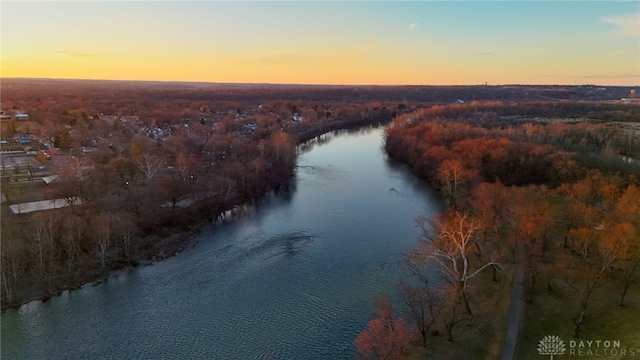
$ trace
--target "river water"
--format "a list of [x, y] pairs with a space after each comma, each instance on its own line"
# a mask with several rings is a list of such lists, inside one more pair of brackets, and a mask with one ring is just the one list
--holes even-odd
[[45, 303], [33, 302], [1, 314], [1, 359], [352, 359], [355, 353], [353, 342], [358, 332], [366, 326], [373, 308], [372, 299], [382, 294], [394, 297], [394, 285], [406, 275], [400, 262], [402, 253], [415, 246], [418, 231], [414, 226], [414, 218], [421, 215], [432, 215], [443, 208], [442, 200], [406, 168], [388, 159], [383, 151], [383, 127], [369, 127], [326, 134], [301, 146], [296, 179], [291, 189], [265, 198], [224, 221], [204, 228], [197, 246], [165, 261], [110, 278], [102, 284], [65, 293]]

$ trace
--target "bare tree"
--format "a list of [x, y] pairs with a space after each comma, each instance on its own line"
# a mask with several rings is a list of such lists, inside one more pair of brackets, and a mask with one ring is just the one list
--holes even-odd
[[411, 286], [402, 281], [397, 287], [402, 301], [405, 305], [405, 313], [409, 318], [413, 320], [421, 336], [422, 346], [426, 346], [427, 336], [431, 328], [439, 317], [442, 310], [443, 304], [442, 300], [437, 293], [429, 283], [423, 284], [423, 286]]
[[459, 186], [464, 183], [467, 183], [477, 176], [471, 169], [466, 168], [461, 160], [456, 158], [451, 158], [443, 161], [438, 168], [437, 178], [442, 183], [451, 203], [455, 208], [456, 204], [456, 198], [459, 192]]
[[[447, 213], [438, 215], [435, 219], [418, 218], [416, 222], [422, 231], [419, 247], [408, 254], [407, 262], [414, 263], [433, 261], [441, 272], [445, 280], [455, 290], [459, 301], [463, 302], [467, 313], [472, 314], [467, 295], [468, 281], [488, 266], [503, 267], [497, 261], [491, 260], [479, 266], [473, 266], [470, 260], [475, 244], [474, 239], [481, 227], [480, 221], [466, 213], [461, 213], [457, 211], [448, 211]], [[433, 227], [433, 233], [431, 230], [427, 225]]]
[[16, 287], [20, 285], [18, 281], [18, 274], [22, 271], [21, 266], [25, 263], [26, 245], [23, 240], [18, 236], [20, 230], [16, 228], [8, 222], [2, 222], [2, 250], [0, 256], [0, 280], [2, 284], [2, 300], [11, 303], [13, 300]]
[[150, 182], [157, 173], [162, 166], [165, 161], [160, 157], [156, 156], [146, 153], [144, 153], [132, 159], [137, 168], [144, 174], [146, 182]]
[[58, 177], [56, 180], [55, 185], [58, 193], [68, 204], [72, 206], [77, 203], [77, 199], [86, 200], [85, 187], [86, 189], [86, 181], [89, 177], [87, 170], [88, 168], [86, 163], [76, 158], [72, 158], [70, 161], [64, 162], [58, 162], [54, 167], [53, 171]]
[[[36, 254], [38, 261], [40, 277], [43, 278], [45, 271], [45, 255], [47, 250], [46, 246], [47, 246], [45, 231], [45, 227], [44, 223], [37, 218], [32, 218], [29, 224], [26, 236], [31, 246], [34, 250]], [[37, 213], [33, 215], [40, 215]]]
[[108, 252], [110, 244], [110, 240], [112, 235], [112, 215], [107, 213], [101, 213], [94, 219], [93, 224], [94, 232], [93, 232], [96, 248], [96, 252], [99, 261], [101, 265], [102, 269], [105, 269], [107, 264], [108, 258]]
[[130, 213], [125, 212], [121, 212], [115, 215], [116, 222], [115, 227], [116, 234], [122, 246], [122, 250], [127, 261], [131, 261], [131, 256], [135, 251], [134, 244], [132, 244], [136, 230], [136, 223], [133, 217]]
[[80, 242], [84, 233], [85, 224], [82, 218], [76, 215], [71, 215], [64, 218], [62, 226], [63, 230], [62, 237], [62, 244], [63, 244], [67, 259], [67, 269], [70, 273], [80, 256]]
[[172, 169], [165, 172], [161, 178], [157, 181], [157, 185], [168, 198], [171, 205], [172, 212], [174, 212], [179, 202], [184, 199], [189, 192], [188, 184], [181, 177], [179, 172]]

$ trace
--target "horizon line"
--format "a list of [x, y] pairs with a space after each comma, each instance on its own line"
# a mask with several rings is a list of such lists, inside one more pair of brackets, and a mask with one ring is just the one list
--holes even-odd
[[2, 84], [2, 80], [8, 79], [17, 80], [43, 80], [66, 81], [92, 81], [115, 82], [165, 83], [186, 84], [236, 85], [288, 86], [348, 87], [366, 86], [369, 87], [433, 87], [445, 87], [494, 86], [557, 86], [578, 87], [583, 86], [606, 87], [640, 87], [640, 84], [636, 85], [605, 85], [594, 83], [575, 84], [565, 83], [546, 83], [542, 84], [520, 83], [503, 83], [489, 84], [488, 82], [471, 84], [377, 84], [373, 83], [361, 84], [341, 84], [319, 83], [281, 83], [259, 82], [225, 82], [205, 81], [183, 80], [159, 80], [137, 79], [112, 79], [90, 78], [63, 78], [31, 77], [12, 77], [0, 76], [0, 87]]

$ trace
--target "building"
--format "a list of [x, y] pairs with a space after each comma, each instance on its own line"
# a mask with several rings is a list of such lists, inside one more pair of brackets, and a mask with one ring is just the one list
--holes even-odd
[[16, 120], [25, 120], [29, 119], [29, 115], [25, 113], [16, 112], [14, 116]]
[[621, 102], [625, 104], [629, 104], [633, 103], [636, 104], [640, 104], [640, 99], [636, 98], [636, 94], [635, 89], [631, 89], [630, 92], [629, 97], [627, 98], [623, 98], [622, 97]]

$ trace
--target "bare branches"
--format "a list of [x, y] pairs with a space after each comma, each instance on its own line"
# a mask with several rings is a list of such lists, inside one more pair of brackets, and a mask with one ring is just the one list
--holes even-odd
[[[471, 261], [472, 250], [476, 245], [475, 239], [481, 228], [481, 223], [478, 219], [467, 213], [450, 210], [449, 212], [442, 214], [431, 220], [420, 218], [416, 220], [422, 231], [419, 247], [410, 253], [406, 259], [407, 264], [418, 274], [425, 274], [421, 267], [426, 263], [434, 263], [443, 275], [445, 280], [455, 289], [460, 299], [464, 301], [466, 311], [470, 314], [471, 310], [467, 297], [466, 290], [468, 281], [488, 266], [492, 266], [502, 269], [502, 265], [493, 260], [479, 266], [474, 270]], [[434, 230], [428, 229], [427, 224]]]
[[139, 170], [143, 172], [146, 182], [150, 182], [157, 173], [163, 164], [163, 159], [160, 157], [145, 153], [144, 153], [132, 159], [134, 163]]

